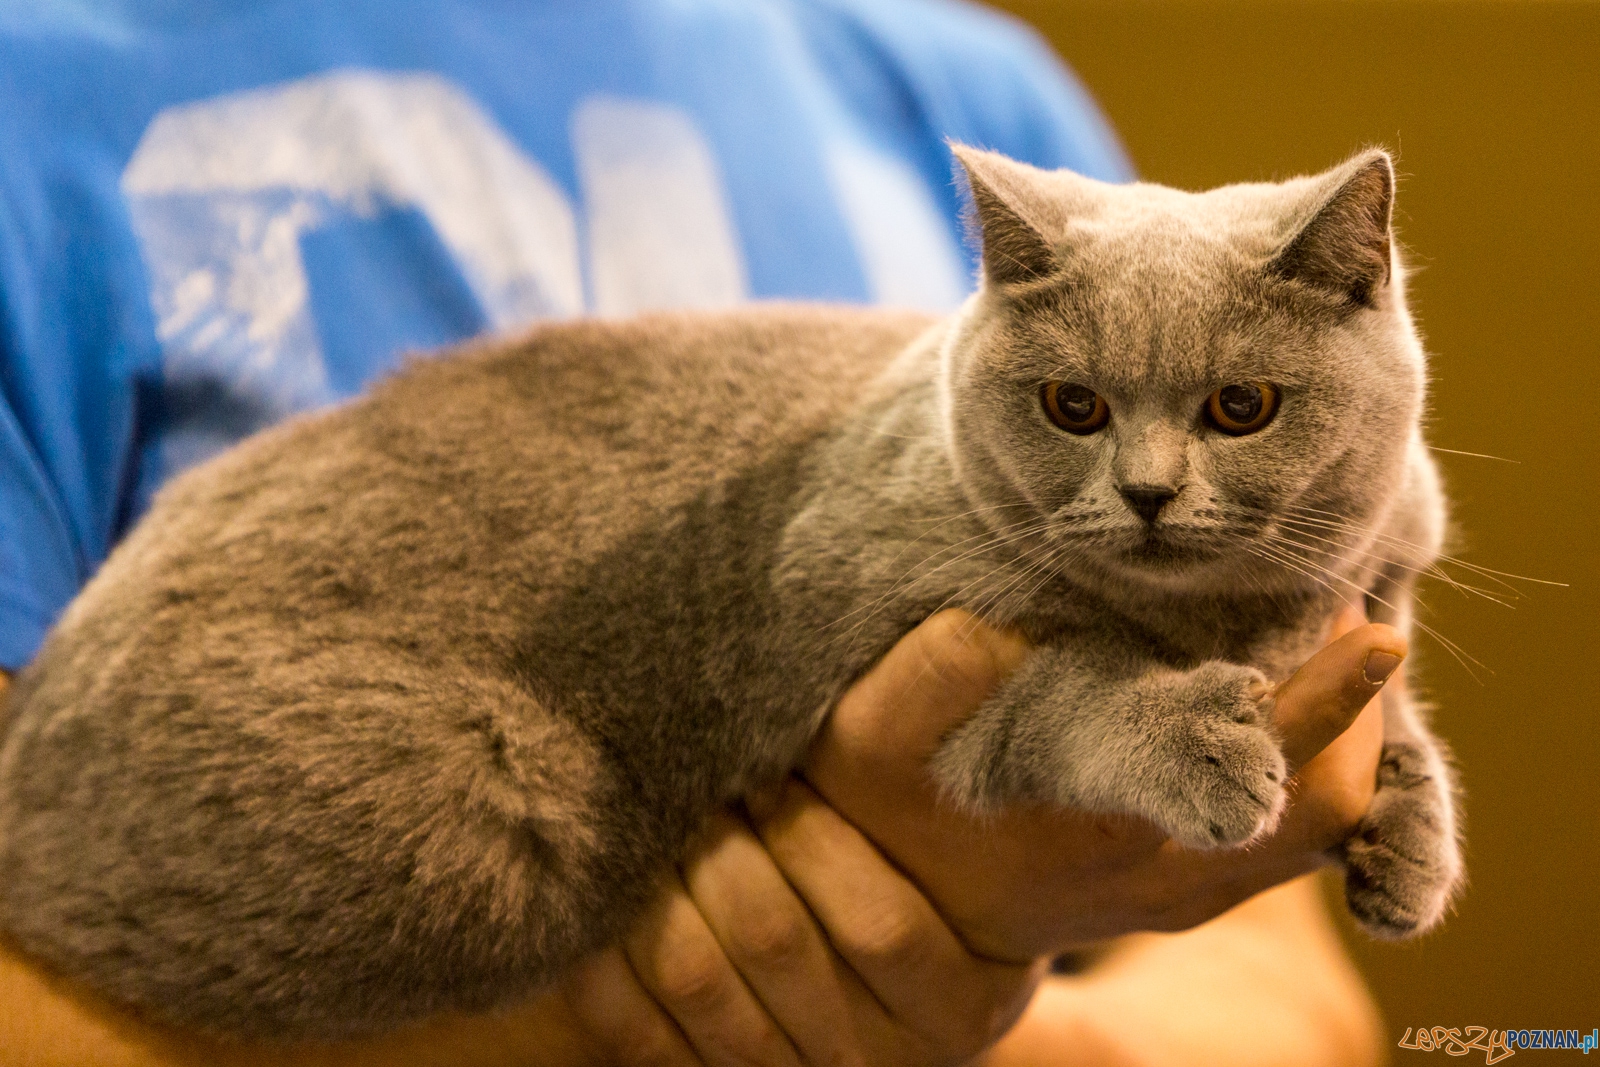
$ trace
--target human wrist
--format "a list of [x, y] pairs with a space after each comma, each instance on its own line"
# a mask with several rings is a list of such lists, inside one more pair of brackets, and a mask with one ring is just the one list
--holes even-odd
[[1111, 1067], [1145, 1067], [1153, 1062], [1141, 1057], [1128, 1043], [1116, 1023], [1115, 1006], [1104, 1003], [1093, 979], [1051, 977], [1040, 985], [1028, 1009], [1008, 1034], [975, 1063], [975, 1067]]

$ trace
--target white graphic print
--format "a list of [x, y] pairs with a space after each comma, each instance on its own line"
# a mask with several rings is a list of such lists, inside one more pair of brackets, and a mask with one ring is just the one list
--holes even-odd
[[854, 240], [874, 303], [946, 312], [959, 304], [969, 291], [963, 261], [930, 190], [920, 176], [902, 160], [853, 142], [839, 141], [829, 148], [827, 160], [834, 191]]
[[275, 417], [331, 400], [308, 295], [299, 239], [338, 213], [370, 218], [396, 206], [419, 209], [453, 255], [492, 327], [509, 328], [541, 317], [578, 315], [583, 307], [575, 219], [564, 193], [463, 92], [436, 75], [338, 72], [280, 86], [167, 109], [150, 124], [123, 174], [122, 183], [151, 276], [152, 298], [168, 381], [205, 376], [221, 379]]
[[[417, 213], [436, 235], [491, 330], [583, 313], [586, 305], [578, 222], [567, 194], [459, 88], [435, 74], [351, 70], [169, 108], [151, 121], [120, 181], [148, 270], [166, 387], [180, 419], [162, 430], [163, 467], [170, 474], [273, 420], [335, 400], [309, 279], [306, 238], [349, 220], [381, 220], [394, 211]], [[688, 114], [669, 105], [596, 94], [578, 103], [569, 131], [587, 220], [588, 309], [617, 317], [651, 309], [726, 307], [749, 299], [749, 282], [741, 241], [715, 153]], [[872, 300], [933, 309], [951, 308], [965, 295], [962, 261], [928, 187], [907, 164], [853, 140], [834, 144], [826, 157], [833, 193], [854, 239]], [[375, 310], [351, 306], [352, 328], [379, 337], [360, 317]]]
[[572, 136], [589, 224], [591, 281], [595, 312], [607, 316], [623, 316], [651, 309], [725, 307], [748, 299], [745, 266], [714, 153], [691, 119], [676, 107], [597, 95], [582, 102], [572, 117]]

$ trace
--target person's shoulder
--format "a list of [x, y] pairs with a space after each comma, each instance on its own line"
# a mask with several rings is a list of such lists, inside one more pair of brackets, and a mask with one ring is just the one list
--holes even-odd
[[1134, 172], [1121, 146], [1090, 94], [1033, 27], [1009, 13], [967, 0], [793, 0], [819, 16], [850, 26], [862, 43], [896, 66], [949, 138], [990, 148], [1043, 167], [1067, 167], [1104, 180], [1128, 180]]
[[984, 55], [1003, 60], [1016, 60], [1042, 48], [1039, 37], [1027, 23], [1001, 10], [966, 0], [801, 0], [808, 7], [859, 22], [892, 44], [929, 49], [949, 57]]

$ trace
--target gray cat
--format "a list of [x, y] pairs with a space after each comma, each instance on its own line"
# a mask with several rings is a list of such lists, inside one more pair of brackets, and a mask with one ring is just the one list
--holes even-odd
[[[1434, 559], [1443, 523], [1443, 499], [1419, 432], [1425, 369], [1391, 242], [1392, 166], [1375, 150], [1319, 176], [1191, 194], [1151, 185], [1113, 186], [960, 148], [986, 267], [981, 291], [951, 318], [791, 307], [554, 326], [411, 366], [357, 403], [274, 428], [175, 481], [70, 608], [10, 696], [0, 760], [0, 924], [28, 952], [113, 998], [186, 1025], [279, 1038], [371, 1032], [441, 1009], [482, 1009], [528, 993], [581, 954], [619, 937], [707, 813], [795, 767], [838, 695], [912, 626], [947, 604], [1022, 630], [1040, 645], [1026, 665], [941, 748], [932, 770], [952, 798], [977, 810], [1021, 797], [1147, 817], [1192, 847], [1234, 846], [1270, 829], [1284, 802], [1285, 764], [1270, 725], [1268, 688], [1312, 654], [1339, 602], [1364, 596], [1374, 617], [1406, 629], [1413, 577]], [[1378, 794], [1359, 832], [1343, 848], [1350, 908], [1378, 936], [1406, 936], [1439, 920], [1460, 877], [1450, 770], [1403, 692], [1388, 688]]]

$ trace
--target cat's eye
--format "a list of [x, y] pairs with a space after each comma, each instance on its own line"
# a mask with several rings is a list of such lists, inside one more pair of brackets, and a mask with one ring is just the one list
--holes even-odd
[[1109, 418], [1109, 407], [1104, 399], [1091, 389], [1077, 384], [1052, 381], [1042, 387], [1041, 394], [1043, 406], [1050, 419], [1059, 427], [1072, 433], [1082, 435], [1093, 433], [1105, 425]]
[[1213, 392], [1206, 402], [1205, 411], [1211, 424], [1224, 433], [1237, 436], [1253, 433], [1265, 427], [1272, 419], [1278, 407], [1279, 395], [1275, 386], [1265, 382], [1247, 382], [1227, 385]]

